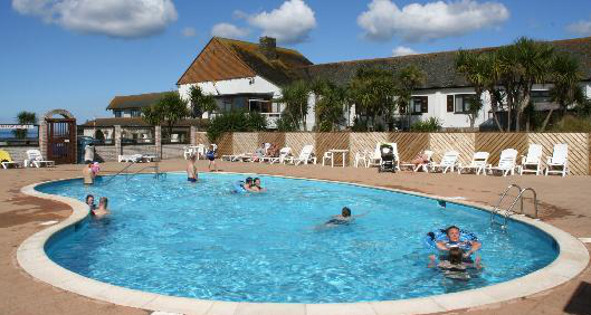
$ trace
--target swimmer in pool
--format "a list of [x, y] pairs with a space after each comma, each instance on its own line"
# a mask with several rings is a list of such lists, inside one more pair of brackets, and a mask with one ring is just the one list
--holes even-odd
[[[438, 250], [443, 254], [439, 255], [444, 259], [449, 255], [449, 251], [453, 248], [459, 248], [463, 250], [463, 261], [468, 262], [472, 262], [471, 255], [482, 247], [482, 243], [474, 237], [468, 237], [471, 235], [462, 235], [460, 229], [455, 226], [450, 226], [445, 230], [446, 234], [446, 237], [437, 241], [436, 246]], [[480, 263], [481, 257], [477, 255], [474, 261], [476, 268], [481, 268]], [[431, 264], [435, 261], [435, 255], [430, 256]]]
[[261, 182], [260, 178], [256, 177], [258, 178], [254, 178], [253, 181], [252, 185], [250, 187], [253, 192], [265, 192], [266, 190], [266, 188], [261, 187]]
[[192, 183], [198, 182], [197, 181], [198, 177], [198, 173], [197, 168], [195, 164], [197, 156], [195, 154], [191, 154], [188, 160], [187, 165], [187, 170], [186, 168], [187, 174], [187, 180]]
[[351, 209], [347, 207], [343, 207], [340, 215], [336, 215], [332, 217], [329, 221], [325, 222], [324, 226], [328, 227], [341, 225], [345, 225], [351, 223], [356, 218], [364, 216], [368, 213], [367, 212], [360, 215], [352, 215], [352, 213]]

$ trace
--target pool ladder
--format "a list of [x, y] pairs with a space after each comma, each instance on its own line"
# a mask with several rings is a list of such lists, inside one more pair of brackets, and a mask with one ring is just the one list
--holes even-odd
[[126, 171], [132, 166], [138, 163], [133, 162], [128, 162], [128, 164], [122, 169], [114, 175], [110, 177], [107, 181], [103, 183], [106, 184], [110, 183], [113, 179], [122, 174], [126, 174], [126, 181], [127, 181], [134, 176], [139, 173], [142, 172], [147, 169], [154, 169], [154, 178], [160, 179], [161, 177], [166, 175], [166, 173], [161, 173], [159, 165], [159, 161], [154, 161], [155, 165], [149, 165], [145, 166], [142, 168], [131, 173], [123, 173]]
[[[524, 214], [523, 207], [523, 196], [526, 191], [531, 191], [533, 195], [534, 213], [533, 218], [537, 219], [538, 215], [537, 196], [536, 191], [530, 187], [523, 189], [517, 184], [511, 184], [505, 189], [500, 198], [497, 204], [491, 213], [491, 225], [498, 224], [502, 229], [506, 229], [507, 227], [508, 218], [517, 213], [514, 209], [518, 201], [520, 203], [520, 210], [519, 214]], [[514, 188], [518, 189], [518, 193], [510, 207], [506, 209], [501, 209], [501, 204], [507, 195], [509, 191]]]

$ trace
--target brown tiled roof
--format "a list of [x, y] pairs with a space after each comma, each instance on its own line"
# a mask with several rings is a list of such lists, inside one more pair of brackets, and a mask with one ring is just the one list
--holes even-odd
[[[298, 69], [299, 74], [302, 78], [307, 79], [323, 78], [340, 85], [345, 85], [354, 77], [358, 69], [363, 68], [379, 68], [389, 70], [395, 72], [411, 64], [415, 65], [427, 74], [427, 79], [422, 88], [464, 87], [470, 85], [465, 79], [464, 75], [457, 73], [455, 69], [455, 58], [458, 51], [446, 51], [444, 52], [438, 52], [397, 57], [384, 58], [350, 61], [331, 63], [314, 65]], [[557, 51], [563, 51], [570, 54], [579, 60], [585, 80], [591, 80], [591, 37], [584, 38], [554, 41], [548, 42], [555, 46]], [[471, 51], [488, 51], [497, 49], [499, 47], [491, 48], [475, 49]]]
[[[113, 117], [109, 118], [98, 118], [94, 120], [87, 121], [81, 126], [90, 126], [94, 127], [111, 126], [117, 125], [126, 126], [150, 126], [140, 117]], [[177, 126], [203, 126], [206, 122], [201, 119], [185, 119], [174, 125]]]
[[163, 95], [170, 92], [162, 92], [158, 93], [150, 93], [137, 95], [119, 96], [114, 97], [111, 101], [107, 108], [107, 110], [121, 109], [138, 108], [146, 107], [158, 102]]
[[297, 51], [279, 47], [276, 48], [277, 54], [277, 59], [271, 60], [266, 57], [259, 50], [259, 44], [226, 38], [214, 37], [201, 52], [177, 82], [178, 85], [209, 81], [213, 81], [236, 78], [241, 78], [258, 75], [278, 85], [284, 85], [298, 78], [298, 74], [293, 71], [294, 68], [308, 66], [314, 64]]

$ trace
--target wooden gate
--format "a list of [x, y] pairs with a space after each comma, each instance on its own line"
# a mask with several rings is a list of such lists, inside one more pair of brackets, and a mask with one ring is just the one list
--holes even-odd
[[76, 162], [76, 119], [62, 118], [64, 119], [46, 119], [47, 124], [48, 136], [47, 151], [48, 159], [53, 161], [57, 164], [70, 164]]

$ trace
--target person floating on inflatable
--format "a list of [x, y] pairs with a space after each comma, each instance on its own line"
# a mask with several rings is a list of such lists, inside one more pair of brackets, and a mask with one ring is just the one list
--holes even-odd
[[234, 186], [232, 192], [235, 193], [241, 193], [239, 194], [250, 192], [256, 192], [254, 193], [263, 192], [267, 190], [265, 189], [260, 187], [260, 179], [258, 180], [258, 184], [259, 186], [257, 186], [256, 181], [251, 177], [247, 177], [244, 181], [240, 180], [235, 182], [233, 185]]
[[[477, 251], [482, 247], [482, 244], [474, 234], [464, 230], [460, 230], [457, 226], [451, 226], [446, 229], [438, 232], [429, 232], [426, 241], [428, 246], [439, 251], [439, 260], [449, 260], [450, 249], [455, 248], [461, 249], [463, 256], [462, 261], [469, 264], [474, 263], [475, 267], [479, 269], [480, 267], [480, 256], [476, 256], [475, 260], [472, 260], [471, 255]], [[430, 266], [434, 265], [436, 257], [435, 255], [430, 255]]]

